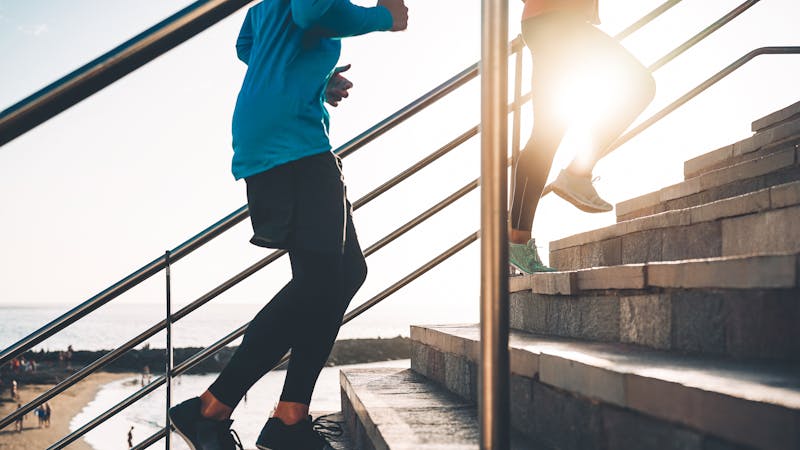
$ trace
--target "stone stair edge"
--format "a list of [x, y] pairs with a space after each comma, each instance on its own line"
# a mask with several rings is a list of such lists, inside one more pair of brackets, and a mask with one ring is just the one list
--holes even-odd
[[790, 207], [800, 204], [800, 180], [773, 186], [745, 194], [683, 209], [668, 211], [615, 223], [605, 227], [580, 233], [550, 242], [549, 247], [550, 252], [617, 237], [631, 233], [655, 229], [689, 225], [733, 217], [760, 213], [765, 211]]
[[788, 144], [793, 144], [800, 140], [800, 114], [772, 128], [761, 130], [753, 135], [736, 142], [686, 160], [683, 167], [684, 181], [713, 171], [726, 168], [749, 160], [746, 155], [753, 155], [752, 159], [756, 159], [777, 151]]
[[[477, 449], [479, 442], [476, 406], [470, 402], [456, 396], [434, 381], [408, 369], [391, 368], [341, 369], [340, 378], [343, 394], [353, 406], [356, 418], [360, 421], [373, 447], [380, 450], [390, 449], [403, 450], [436, 450], [444, 448], [455, 450]], [[392, 403], [379, 398], [372, 390], [381, 388], [374, 385], [379, 379], [392, 377], [393, 389], [402, 388], [403, 382], [413, 384], [404, 392], [411, 395], [423, 393], [421, 397], [399, 399], [396, 393], [392, 393]], [[511, 450], [529, 449], [530, 445], [517, 433], [512, 433]], [[448, 430], [448, 433], [430, 433], [431, 429]], [[413, 414], [403, 414], [396, 411], [403, 410], [413, 410]], [[422, 422], [415, 425], [407, 422], [412, 419]], [[360, 377], [374, 380], [359, 380]]]
[[728, 256], [670, 261], [657, 261], [645, 263], [616, 265], [563, 271], [528, 274], [509, 277], [509, 293], [531, 291], [536, 294], [551, 295], [576, 295], [584, 292], [614, 290], [644, 290], [650, 288], [669, 288], [770, 289], [790, 289], [800, 287], [800, 253], [782, 252], [750, 255]]
[[788, 119], [800, 114], [800, 101], [799, 101], [764, 116], [752, 122], [751, 130], [755, 132], [762, 130], [781, 123]]
[[732, 183], [764, 176], [774, 172], [790, 168], [797, 164], [798, 146], [789, 146], [772, 153], [743, 161], [729, 166], [716, 169], [660, 189], [616, 204], [615, 208], [617, 219], [626, 216], [646, 208], [655, 206], [660, 203], [689, 196]]
[[[765, 448], [791, 448], [800, 443], [800, 429], [795, 426], [800, 420], [800, 392], [798, 388], [796, 367], [786, 364], [779, 369], [748, 363], [735, 363], [712, 357], [686, 357], [628, 345], [588, 342], [567, 338], [542, 338], [523, 331], [512, 330], [510, 334], [511, 372], [529, 378], [538, 377], [538, 381], [569, 392], [639, 412], [660, 419], [679, 423], [729, 439]], [[474, 325], [444, 325], [412, 326], [412, 345], [426, 345], [438, 351], [462, 356], [476, 364], [479, 359], [479, 327]], [[790, 446], [759, 446], [780, 432], [779, 442], [793, 442]], [[732, 426], [722, 425], [719, 414], [731, 419]], [[781, 387], [782, 383], [795, 388]], [[739, 429], [743, 424], [748, 430]]]

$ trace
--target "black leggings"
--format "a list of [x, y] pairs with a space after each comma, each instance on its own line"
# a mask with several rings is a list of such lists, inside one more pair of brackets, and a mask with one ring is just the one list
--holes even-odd
[[349, 216], [344, 253], [289, 249], [293, 278], [256, 316], [248, 327], [241, 344], [230, 361], [208, 390], [225, 405], [234, 408], [253, 384], [270, 370], [291, 348], [291, 355], [281, 400], [309, 405], [316, 381], [329, 355], [349, 302], [366, 279], [367, 267], [350, 217]]
[[[551, 13], [525, 20], [522, 25], [522, 34], [533, 58], [532, 95], [534, 123], [530, 139], [521, 153], [515, 167], [510, 222], [514, 230], [530, 231], [538, 203], [550, 171], [555, 154], [570, 124], [568, 117], [563, 117], [559, 112], [564, 93], [574, 87], [574, 80], [588, 84], [592, 90], [610, 93], [608, 101], [593, 119], [592, 139], [593, 147], [584, 164], [573, 163], [570, 168], [589, 176], [594, 166], [612, 144], [652, 100], [655, 92], [655, 83], [651, 74], [640, 62], [615, 40], [587, 22], [581, 17], [567, 13]], [[591, 73], [588, 80], [578, 78]], [[586, 99], [587, 106], [593, 99]]]

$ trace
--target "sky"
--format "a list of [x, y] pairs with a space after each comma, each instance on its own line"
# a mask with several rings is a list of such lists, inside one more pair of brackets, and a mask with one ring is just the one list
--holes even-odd
[[[245, 204], [244, 184], [230, 175], [230, 117], [246, 66], [237, 60], [233, 46], [243, 17], [244, 9], [139, 70], [0, 149], [0, 305], [78, 304]], [[752, 135], [749, 122], [800, 99], [800, 56], [761, 56], [605, 159], [596, 168], [598, 191], [609, 201], [616, 203], [681, 181], [683, 161]], [[476, 0], [407, 0], [411, 18], [406, 33], [378, 33], [346, 40], [340, 62], [354, 65], [347, 75], [355, 84], [350, 97], [333, 109], [331, 139], [335, 148], [479, 59], [480, 55], [480, 2]], [[94, 1], [80, 0], [0, 0], [0, 110], [5, 108], [190, 3], [186, 0]], [[800, 45], [798, 0], [763, 0], [745, 14], [655, 74], [658, 92], [644, 119], [748, 51], [764, 45]], [[345, 160], [345, 174], [352, 201], [474, 125], [480, 120], [478, 82], [474, 82]], [[473, 245], [358, 320], [406, 320], [416, 323], [472, 321], [478, 318], [478, 243]], [[355, 222], [364, 248], [478, 176], [480, 147], [476, 138], [356, 213]], [[371, 274], [352, 305], [367, 299], [478, 228], [479, 207], [477, 191], [368, 259]], [[177, 304], [187, 304], [264, 256], [264, 251], [247, 243], [251, 232], [247, 221], [174, 265], [173, 296]], [[685, 0], [654, 23], [622, 42], [647, 66], [741, 2], [728, 0]], [[533, 232], [545, 260], [549, 241], [614, 223], [614, 213], [589, 215], [550, 195], [541, 201]], [[214, 300], [221, 303], [264, 303], [289, 277], [288, 264], [283, 260]], [[654, 0], [607, 0], [601, 2], [602, 29], [612, 35], [662, 3]], [[155, 305], [163, 300], [163, 274], [121, 296], [119, 302]], [[551, 177], [568, 162], [579, 146], [568, 138], [557, 157]], [[510, 37], [517, 35], [522, 2], [510, 3]], [[532, 122], [529, 106], [524, 113], [523, 141]], [[530, 55], [525, 56], [525, 83], [529, 83]]]

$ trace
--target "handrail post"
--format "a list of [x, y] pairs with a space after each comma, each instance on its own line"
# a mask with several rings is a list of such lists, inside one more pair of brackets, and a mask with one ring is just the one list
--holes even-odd
[[479, 386], [478, 398], [480, 431], [480, 449], [485, 450], [508, 450], [510, 441], [509, 408], [509, 354], [508, 343], [509, 321], [508, 281], [507, 204], [508, 119], [507, 114], [508, 86], [508, 0], [482, 0], [481, 89], [481, 289], [480, 313], [481, 327]]
[[166, 450], [171, 450], [171, 426], [169, 414], [169, 410], [172, 402], [172, 374], [174, 363], [173, 358], [172, 335], [171, 284], [170, 250], [167, 250], [165, 254], [166, 293], [166, 363], [165, 372], [166, 384], [165, 431], [165, 446]]

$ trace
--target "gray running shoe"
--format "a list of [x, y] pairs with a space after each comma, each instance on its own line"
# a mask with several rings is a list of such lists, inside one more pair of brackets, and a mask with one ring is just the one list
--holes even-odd
[[170, 408], [169, 415], [176, 432], [183, 438], [191, 450], [235, 450], [243, 448], [238, 436], [235, 431], [230, 428], [232, 420], [219, 421], [203, 418], [200, 412], [200, 400], [197, 396]]
[[529, 274], [537, 272], [552, 272], [557, 270], [546, 266], [542, 262], [538, 254], [534, 239], [530, 239], [527, 244], [518, 244], [509, 242], [509, 262], [512, 266], [525, 273]]
[[556, 180], [545, 188], [542, 195], [545, 195], [551, 191], [571, 203], [582, 211], [593, 213], [607, 212], [613, 210], [613, 206], [601, 198], [593, 186], [593, 180], [588, 176], [578, 176], [571, 174], [565, 170], [561, 170]]

